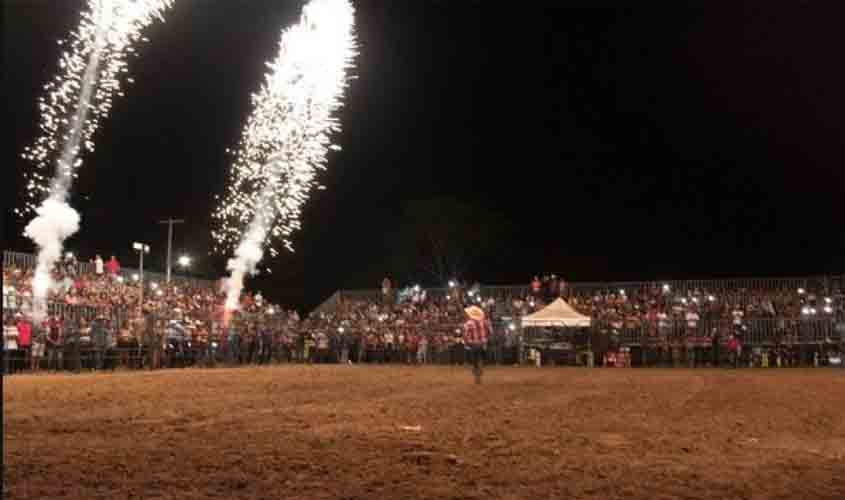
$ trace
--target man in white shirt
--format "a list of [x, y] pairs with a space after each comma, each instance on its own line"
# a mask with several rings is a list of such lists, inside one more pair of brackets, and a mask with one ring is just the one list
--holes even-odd
[[95, 272], [98, 276], [102, 276], [104, 272], [104, 264], [102, 259], [100, 255], [96, 255], [95, 262], [94, 260], [95, 268]]

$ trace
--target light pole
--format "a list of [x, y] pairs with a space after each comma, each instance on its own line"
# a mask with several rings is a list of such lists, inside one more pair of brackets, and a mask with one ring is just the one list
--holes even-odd
[[139, 288], [140, 292], [139, 305], [140, 312], [143, 313], [143, 300], [144, 286], [143, 273], [144, 253], [148, 254], [150, 251], [150, 247], [145, 244], [137, 242], [133, 242], [133, 249], [139, 252], [140, 257], [139, 268], [139, 281], [140, 285]]
[[169, 284], [171, 280], [171, 256], [173, 233], [173, 224], [181, 224], [186, 221], [183, 219], [176, 219], [170, 218], [168, 219], [159, 221], [160, 224], [168, 224], [168, 238], [167, 253], [166, 278], [166, 282]]

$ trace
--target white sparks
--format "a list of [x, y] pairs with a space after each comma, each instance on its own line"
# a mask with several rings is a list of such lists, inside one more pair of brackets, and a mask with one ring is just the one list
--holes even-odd
[[278, 252], [271, 243], [279, 242], [292, 252], [291, 234], [300, 227], [300, 214], [312, 188], [317, 187], [316, 173], [325, 168], [327, 151], [340, 149], [331, 143], [330, 135], [341, 127], [333, 113], [341, 107], [341, 98], [349, 80], [347, 73], [357, 52], [353, 28], [355, 11], [348, 0], [313, 0], [304, 7], [300, 23], [283, 31], [277, 58], [268, 64], [269, 72], [259, 92], [252, 96], [253, 112], [246, 124], [234, 159], [230, 181], [224, 198], [214, 214], [217, 227], [212, 232], [218, 252], [236, 251], [228, 266], [233, 273], [227, 287], [227, 308], [236, 310], [245, 275], [253, 272], [263, 256], [263, 245], [269, 244], [269, 251], [274, 257]]
[[[24, 233], [38, 245], [38, 259], [34, 281], [34, 317], [39, 320], [44, 317], [48, 290], [51, 285], [50, 271], [60, 256], [64, 241], [78, 230], [80, 215], [67, 204], [67, 197], [82, 162], [81, 153], [94, 151], [93, 136], [101, 120], [108, 115], [114, 94], [121, 95], [121, 77], [127, 72], [126, 55], [133, 52], [131, 45], [140, 39], [140, 31], [156, 18], [161, 19], [162, 14], [174, 0], [89, 0], [87, 9], [82, 12], [79, 26], [62, 45], [66, 47], [59, 60], [59, 70], [53, 79], [44, 86], [44, 94], [39, 99], [38, 106], [40, 111], [39, 134], [32, 145], [26, 148], [21, 156], [34, 166], [26, 175], [27, 199], [23, 209], [15, 212], [22, 216], [35, 212], [36, 216], [27, 226]], [[54, 165], [55, 171], [51, 181], [45, 174]]]

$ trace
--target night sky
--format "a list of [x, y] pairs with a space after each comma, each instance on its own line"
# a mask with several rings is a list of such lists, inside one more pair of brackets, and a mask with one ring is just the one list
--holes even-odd
[[[845, 127], [845, 71], [842, 64], [844, 3], [787, 7], [774, 2], [715, 10], [639, 10], [553, 7], [531, 1], [500, 8], [469, 1], [374, 1], [358, 2], [357, 29], [362, 52], [341, 119], [345, 130], [336, 138], [344, 151], [333, 154], [322, 180], [328, 189], [316, 192], [305, 209], [302, 231], [293, 239], [297, 251], [270, 262], [274, 273], [253, 283], [268, 296], [294, 306], [312, 306], [339, 288], [371, 288], [380, 284], [400, 209], [407, 200], [449, 196], [505, 211], [518, 225], [512, 240], [500, 242], [506, 262], [474, 276], [483, 283], [525, 283], [535, 273], [556, 272], [572, 280], [644, 279], [842, 272], [845, 268]], [[134, 80], [96, 136], [97, 151], [87, 158], [71, 202], [83, 215], [83, 228], [68, 246], [83, 255], [116, 253], [125, 265], [136, 265], [130, 246], [136, 239], [153, 245], [152, 268], [163, 269], [166, 228], [156, 222], [166, 216], [185, 217], [189, 223], [177, 228], [175, 247], [200, 258], [200, 269], [222, 271], [222, 259], [208, 257], [210, 217], [214, 194], [222, 194], [229, 161], [223, 150], [235, 146], [249, 110], [249, 97], [265, 74], [264, 62], [275, 56], [281, 28], [297, 21], [302, 2], [272, 0], [177, 0], [165, 23], [152, 26], [130, 69]], [[4, 205], [3, 248], [32, 249], [10, 209], [22, 201], [22, 149], [35, 137], [37, 95], [56, 67], [59, 39], [77, 25], [80, 1], [13, 0], [4, 2]]]

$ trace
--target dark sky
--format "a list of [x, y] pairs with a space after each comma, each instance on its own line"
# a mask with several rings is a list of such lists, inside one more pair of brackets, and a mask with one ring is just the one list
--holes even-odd
[[[513, 240], [500, 242], [511, 256], [506, 263], [477, 277], [484, 283], [524, 282], [530, 274], [552, 270], [576, 280], [842, 272], [845, 267], [845, 151], [845, 70], [842, 63], [844, 5], [838, 2], [790, 7], [764, 2], [715, 10], [641, 10], [551, 7], [562, 3], [521, 2], [507, 8], [467, 1], [374, 1], [358, 2], [357, 27], [362, 53], [342, 116], [341, 153], [334, 154], [322, 179], [328, 188], [313, 195], [294, 243], [298, 251], [275, 261], [272, 274], [257, 283], [268, 295], [294, 305], [313, 305], [339, 287], [373, 287], [380, 281], [398, 211], [405, 200], [452, 196], [502, 209], [519, 223]], [[154, 246], [153, 266], [162, 268], [166, 230], [155, 222], [166, 215], [187, 218], [175, 237], [176, 248], [201, 257], [208, 268], [216, 263], [206, 255], [213, 195], [222, 192], [229, 162], [223, 149], [234, 146], [249, 111], [249, 95], [264, 77], [264, 62], [275, 55], [281, 27], [296, 21], [302, 2], [270, 0], [178, 0], [166, 23], [154, 25], [130, 68], [134, 81], [96, 135], [97, 151], [86, 160], [72, 200], [83, 216], [83, 229], [69, 244], [83, 255], [113, 252], [132, 265], [131, 241], [144, 240]], [[36, 134], [35, 98], [56, 67], [57, 41], [77, 24], [80, 1], [13, 0], [4, 2], [4, 87], [3, 248], [31, 249], [10, 211], [20, 200], [24, 164], [18, 155]]]

